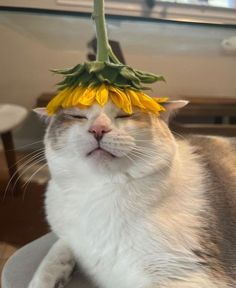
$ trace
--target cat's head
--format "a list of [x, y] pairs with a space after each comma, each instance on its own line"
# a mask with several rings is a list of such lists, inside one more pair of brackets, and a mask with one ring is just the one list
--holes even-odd
[[[165, 104], [167, 112], [162, 112], [160, 117], [137, 110], [134, 110], [133, 115], [128, 115], [110, 102], [103, 107], [95, 104], [87, 109], [72, 108], [58, 111], [58, 113], [51, 117], [45, 138], [46, 153], [49, 164], [50, 170], [60, 169], [63, 171], [76, 175], [77, 171], [83, 170], [86, 175], [86, 171], [97, 173], [127, 173], [134, 177], [140, 177], [166, 167], [169, 167], [175, 153], [176, 145], [174, 138], [168, 128], [167, 122], [171, 111], [178, 109], [186, 105], [187, 101], [176, 101]], [[40, 112], [43, 113], [41, 108]]]

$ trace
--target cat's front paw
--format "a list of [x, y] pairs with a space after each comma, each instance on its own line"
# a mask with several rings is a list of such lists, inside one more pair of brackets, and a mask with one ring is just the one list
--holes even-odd
[[40, 264], [33, 277], [33, 278], [27, 288], [63, 288], [68, 283], [70, 279], [76, 264], [74, 257], [70, 249], [62, 240], [58, 240], [52, 247], [48, 253]]
[[35, 274], [28, 287], [29, 288], [64, 288], [71, 278], [75, 264], [75, 262], [71, 260], [57, 265], [49, 265], [44, 269], [39, 269]]

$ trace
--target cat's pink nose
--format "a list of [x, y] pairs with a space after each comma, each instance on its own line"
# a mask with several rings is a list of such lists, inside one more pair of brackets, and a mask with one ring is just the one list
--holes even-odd
[[92, 132], [94, 136], [98, 141], [101, 140], [105, 133], [107, 133], [111, 131], [111, 130], [108, 126], [100, 124], [96, 124], [92, 125], [89, 129], [89, 131], [91, 134]]

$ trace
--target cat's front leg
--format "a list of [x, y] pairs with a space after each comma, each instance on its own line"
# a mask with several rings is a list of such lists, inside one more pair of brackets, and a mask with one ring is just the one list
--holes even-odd
[[58, 240], [52, 247], [41, 263], [34, 275], [28, 287], [29, 288], [63, 288], [70, 279], [72, 273], [75, 266], [75, 259], [69, 247], [62, 240]]

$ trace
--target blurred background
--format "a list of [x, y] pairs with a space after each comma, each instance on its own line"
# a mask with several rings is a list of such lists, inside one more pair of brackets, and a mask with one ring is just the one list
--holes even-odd
[[[95, 30], [91, 20], [93, 0], [50, 0], [42, 1], [17, 0], [13, 1], [0, 0], [0, 130], [2, 141], [0, 148], [0, 269], [12, 252], [19, 247], [42, 235], [48, 231], [43, 210], [43, 202], [44, 192], [49, 176], [43, 154], [43, 139], [45, 124], [32, 112], [33, 108], [46, 105], [56, 91], [56, 83], [61, 79], [50, 72], [50, 69], [69, 67], [92, 58], [97, 47], [94, 40]], [[113, 47], [121, 60], [136, 68], [164, 75], [167, 82], [153, 85], [151, 94], [159, 97], [166, 96], [172, 99], [187, 99], [191, 102], [171, 123], [172, 130], [179, 134], [190, 133], [198, 133], [210, 135], [236, 136], [236, 0], [192, 0], [168, 1], [146, 0], [106, 0], [106, 7], [109, 37]]]

